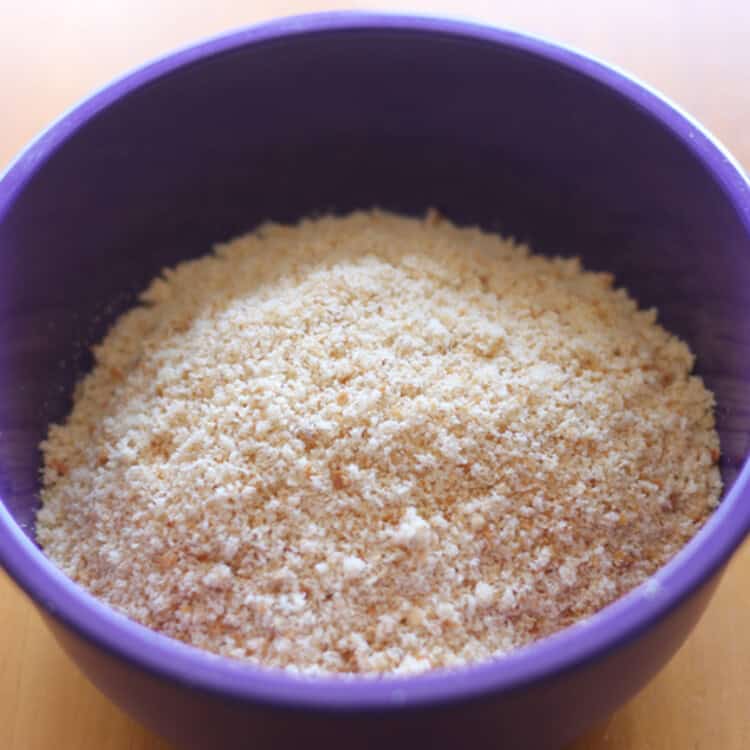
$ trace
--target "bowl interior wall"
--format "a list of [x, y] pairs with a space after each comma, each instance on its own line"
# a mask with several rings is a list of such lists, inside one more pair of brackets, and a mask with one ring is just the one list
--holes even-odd
[[612, 270], [644, 306], [658, 306], [663, 324], [686, 339], [697, 355], [698, 369], [717, 396], [725, 481], [731, 485], [748, 448], [750, 408], [744, 395], [750, 376], [750, 238], [724, 191], [689, 148], [632, 102], [595, 81], [530, 54], [459, 36], [384, 29], [319, 32], [234, 50], [191, 65], [131, 93], [72, 133], [63, 146], [42, 163], [0, 220], [0, 496], [30, 536], [37, 502], [40, 442], [50, 421], [61, 420], [69, 409], [74, 382], [91, 366], [90, 347], [160, 268], [207, 252], [214, 241], [227, 239], [268, 219], [288, 221], [307, 215], [375, 206], [418, 215], [432, 205], [457, 223], [473, 223], [520, 238], [547, 254], [580, 255], [588, 268]]

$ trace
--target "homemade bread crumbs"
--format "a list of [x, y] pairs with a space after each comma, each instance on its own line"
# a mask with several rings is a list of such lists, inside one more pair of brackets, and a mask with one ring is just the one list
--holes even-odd
[[95, 350], [96, 367], [77, 387], [72, 414], [41, 443], [45, 461], [38, 539], [51, 558], [71, 577], [122, 613], [162, 633], [220, 654], [301, 673], [410, 673], [498, 656], [587, 617], [652, 575], [694, 535], [718, 500], [720, 481], [712, 395], [694, 375], [689, 347], [657, 325], [655, 310], [643, 310], [605, 273], [583, 272], [578, 260], [542, 257], [505, 238], [453, 225], [432, 211], [423, 221], [375, 211], [304, 221], [295, 227], [270, 224], [215, 249], [215, 254], [165, 270], [142, 295], [142, 305], [125, 314]]

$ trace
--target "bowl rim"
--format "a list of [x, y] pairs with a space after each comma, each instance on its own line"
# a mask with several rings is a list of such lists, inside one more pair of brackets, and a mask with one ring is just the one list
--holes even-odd
[[[224, 697], [290, 708], [349, 711], [393, 710], [467, 700], [485, 694], [511, 691], [584, 665], [626, 645], [665, 616], [721, 569], [750, 530], [750, 461], [745, 461], [736, 481], [702, 530], [668, 563], [642, 585], [583, 622], [505, 656], [454, 670], [437, 670], [414, 676], [299, 676], [214, 655], [158, 634], [107, 607], [63, 574], [25, 534], [0, 502], [0, 563], [38, 607], [102, 650], [155, 676]], [[600, 84], [644, 111], [687, 147], [715, 180], [743, 223], [750, 240], [750, 182], [728, 151], [705, 129], [661, 94], [624, 72], [589, 55], [539, 37], [475, 22], [437, 16], [342, 11], [292, 16], [236, 30], [190, 45], [139, 67], [103, 87], [69, 110], [32, 141], [0, 176], [0, 222], [27, 183], [59, 147], [100, 112], [140, 88], [175, 71], [248, 45], [303, 35], [363, 30], [396, 31], [461, 37], [514, 49], [542, 58]]]

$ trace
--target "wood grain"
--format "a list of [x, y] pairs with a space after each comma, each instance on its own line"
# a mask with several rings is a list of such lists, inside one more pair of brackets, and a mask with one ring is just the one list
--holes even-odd
[[[110, 0], [104, 4], [93, 0], [34, 0], [23, 4], [0, 0], [0, 89], [4, 94], [0, 133], [0, 168], [43, 126], [90, 91], [145, 60], [192, 41], [237, 26], [284, 14], [341, 7], [368, 7], [369, 2], [320, 3], [313, 0], [212, 0]], [[546, 36], [578, 47], [626, 69], [667, 94], [711, 129], [745, 165], [750, 165], [750, 4], [744, 0], [680, 0], [609, 2], [586, 0], [567, 6], [556, 0], [507, 0], [501, 4], [493, 0], [411, 0], [410, 10], [472, 17]], [[598, 729], [569, 750], [746, 750], [750, 745], [750, 547], [747, 543], [731, 564], [707, 614], [676, 658], [643, 692]], [[0, 573], [0, 747], [9, 750], [154, 750], [168, 746], [129, 719], [91, 686], [62, 653], [27, 600]], [[379, 8], [398, 7], [397, 2], [380, 2]]]

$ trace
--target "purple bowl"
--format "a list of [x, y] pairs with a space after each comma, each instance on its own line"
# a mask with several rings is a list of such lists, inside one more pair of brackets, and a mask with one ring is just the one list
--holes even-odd
[[[750, 529], [750, 468], [743, 463], [750, 438], [750, 298], [750, 186], [734, 161], [700, 126], [641, 84], [583, 55], [524, 35], [448, 20], [345, 13], [294, 18], [243, 30], [170, 55], [115, 82], [65, 115], [22, 153], [0, 181], [0, 538], [0, 562], [39, 608], [60, 643], [97, 686], [132, 715], [182, 747], [381, 746], [559, 748], [635, 693], [676, 651], [708, 602], [724, 565]], [[88, 348], [162, 266], [206, 252], [213, 241], [229, 238], [266, 219], [289, 220], [313, 213], [375, 205], [412, 214], [434, 205], [454, 220], [513, 234], [544, 252], [580, 254], [588, 267], [612, 270], [645, 306], [658, 305], [664, 324], [687, 340], [697, 354], [699, 371], [717, 396], [726, 491], [720, 508], [691, 543], [649, 582], [583, 624], [503, 658], [459, 671], [404, 678], [300, 679], [210, 655], [153, 633], [106, 608], [57, 571], [34, 544], [40, 441], [50, 420], [60, 420], [69, 408], [73, 384], [91, 364]]]

